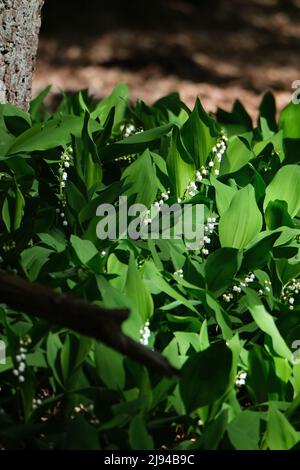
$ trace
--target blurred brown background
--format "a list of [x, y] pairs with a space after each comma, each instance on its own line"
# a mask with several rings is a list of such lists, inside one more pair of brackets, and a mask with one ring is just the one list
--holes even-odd
[[107, 95], [118, 82], [125, 81], [129, 86], [132, 100], [140, 98], [150, 103], [165, 94], [177, 89], [188, 105], [192, 106], [197, 95], [201, 98], [206, 109], [213, 111], [219, 106], [229, 110], [234, 100], [238, 98], [245, 104], [249, 112], [254, 116], [262, 93], [271, 88], [276, 95], [279, 108], [291, 99], [291, 83], [300, 77], [299, 63], [300, 41], [300, 0], [113, 0], [109, 1], [99, 0], [45, 0], [43, 19], [37, 66], [34, 81], [34, 94], [49, 84], [54, 84], [54, 92], [61, 90], [71, 91], [80, 88], [88, 88], [97, 98]]

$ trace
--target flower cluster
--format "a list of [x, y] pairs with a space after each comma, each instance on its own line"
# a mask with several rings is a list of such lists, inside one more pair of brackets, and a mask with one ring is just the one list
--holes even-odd
[[222, 161], [223, 156], [225, 153], [227, 148], [228, 138], [222, 133], [217, 142], [213, 148], [209, 158], [208, 166], [202, 166], [201, 169], [196, 171], [196, 181], [201, 182], [205, 176], [212, 173], [212, 171], [215, 176], [219, 176], [219, 168]]
[[136, 157], [133, 155], [127, 155], [123, 156], [117, 157], [113, 160], [116, 162], [120, 162], [124, 161], [128, 163], [129, 164], [130, 164], [134, 161]]
[[[219, 138], [217, 143], [215, 145], [212, 150], [212, 160], [215, 159], [216, 159], [218, 163], [221, 163], [224, 153], [225, 154], [227, 147], [228, 142], [228, 138], [223, 134], [221, 134], [220, 138]], [[212, 168], [214, 166], [213, 164]]]
[[244, 386], [246, 383], [246, 381], [247, 373], [243, 371], [240, 371], [238, 374], [238, 375], [235, 382], [238, 387]]
[[267, 280], [266, 281], [265, 279], [263, 288], [259, 289], [258, 293], [260, 294], [258, 295], [264, 295], [265, 293], [269, 294], [271, 292], [271, 288], [272, 286], [271, 281]]
[[141, 132], [144, 130], [141, 128], [136, 128], [134, 124], [132, 123], [126, 123], [128, 124], [123, 124], [120, 129], [123, 134], [124, 137], [126, 138], [134, 134], [136, 134]]
[[16, 246], [16, 245], [15, 241], [11, 240], [12, 241], [8, 241], [8, 242], [3, 244], [2, 248], [4, 252], [7, 252], [14, 249]]
[[204, 227], [204, 232], [205, 234], [203, 238], [203, 247], [201, 251], [203, 255], [207, 255], [209, 254], [209, 250], [206, 246], [211, 244], [211, 237], [207, 235], [209, 235], [213, 234], [215, 229], [216, 223], [216, 218], [214, 217], [210, 217], [208, 218], [207, 219], [207, 223]]
[[134, 134], [136, 132], [136, 128], [133, 123], [129, 123], [125, 125], [122, 125], [121, 127], [121, 131], [122, 131], [125, 138], [129, 137], [129, 136]]
[[37, 409], [38, 406], [42, 405], [42, 399], [40, 398], [33, 398], [32, 403], [32, 407], [34, 410]]
[[179, 276], [181, 278], [185, 277], [183, 275], [183, 269], [179, 269], [174, 272], [174, 276]]
[[26, 358], [27, 348], [23, 346], [19, 348], [19, 352], [16, 356], [17, 368], [13, 368], [13, 374], [17, 377], [18, 377], [19, 382], [21, 383], [25, 382], [25, 378], [24, 375], [26, 368]]
[[289, 310], [294, 310], [295, 299], [295, 295], [298, 295], [300, 291], [300, 281], [294, 278], [283, 288], [282, 293], [282, 300], [289, 305]]
[[65, 190], [66, 184], [68, 177], [68, 170], [70, 166], [73, 154], [73, 150], [71, 146], [68, 146], [66, 150], [61, 154], [61, 159], [59, 165], [59, 195], [58, 195], [60, 207], [56, 209], [57, 214], [59, 215], [62, 220], [62, 224], [66, 227], [68, 224], [65, 213], [67, 203], [66, 202]]
[[[161, 208], [169, 198], [170, 190], [171, 189], [168, 189], [166, 194], [165, 192], [161, 193], [160, 198], [159, 200], [154, 202], [153, 207], [155, 208], [156, 212], [158, 212], [162, 209]], [[142, 223], [145, 225], [147, 225], [152, 223], [152, 219], [153, 215], [155, 215], [150, 209], [146, 211], [141, 215]]]
[[145, 346], [148, 346], [149, 342], [149, 339], [151, 335], [151, 332], [149, 326], [150, 324], [148, 320], [145, 324], [145, 325], [140, 331], [141, 338], [140, 339], [140, 343]]
[[234, 299], [234, 293], [239, 294], [243, 293], [242, 292], [242, 287], [246, 287], [250, 284], [254, 282], [256, 279], [256, 277], [254, 273], [249, 273], [238, 283], [234, 285], [233, 284], [232, 290], [223, 294], [223, 300], [227, 303]]
[[193, 197], [198, 193], [198, 189], [197, 185], [195, 181], [190, 181], [186, 190], [186, 194], [191, 197]]
[[215, 176], [219, 176], [219, 168], [225, 151], [226, 153], [228, 138], [222, 133], [217, 142], [213, 148], [209, 158], [208, 166], [203, 166], [195, 172], [195, 180], [191, 180], [188, 185], [184, 194], [184, 197], [194, 197], [198, 192], [198, 183], [202, 183], [203, 179], [213, 172]]

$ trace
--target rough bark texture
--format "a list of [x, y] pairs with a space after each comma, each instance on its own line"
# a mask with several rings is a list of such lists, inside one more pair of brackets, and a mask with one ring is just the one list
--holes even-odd
[[9, 103], [14, 104], [26, 110], [28, 109], [31, 97], [32, 79], [32, 75], [37, 51], [38, 41], [38, 37], [41, 21], [41, 10], [44, 0], [0, 0], [0, 103]]

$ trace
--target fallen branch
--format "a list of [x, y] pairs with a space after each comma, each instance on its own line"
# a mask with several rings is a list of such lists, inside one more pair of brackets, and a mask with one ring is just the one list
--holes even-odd
[[72, 295], [57, 293], [45, 286], [35, 283], [31, 283], [17, 276], [11, 275], [0, 269], [0, 302], [4, 303], [11, 308], [45, 319], [52, 324], [58, 324], [101, 341], [116, 350], [166, 376], [170, 376], [178, 373], [160, 353], [151, 350], [141, 345], [121, 332], [121, 323], [128, 318], [129, 313], [126, 309], [109, 310], [87, 302]]

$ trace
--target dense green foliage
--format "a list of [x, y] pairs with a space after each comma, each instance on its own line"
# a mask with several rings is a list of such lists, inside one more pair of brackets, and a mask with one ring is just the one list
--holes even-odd
[[[290, 105], [284, 109], [277, 123], [274, 100], [271, 94], [264, 96], [256, 128], [241, 104], [236, 102], [231, 113], [219, 110], [216, 116], [207, 115], [198, 100], [192, 112], [184, 105], [176, 94], [165, 97], [150, 107], [141, 102], [129, 105], [126, 86], [121, 85], [106, 99], [97, 104], [83, 92], [65, 97], [55, 113], [50, 115], [42, 106], [47, 91], [33, 101], [29, 115], [9, 105], [0, 106], [0, 241], [1, 268], [47, 285], [60, 292], [71, 292], [91, 302], [110, 307], [128, 307], [132, 313], [122, 328], [126, 334], [161, 352], [181, 373], [179, 378], [164, 378], [102, 344], [0, 305], [0, 337], [7, 345], [7, 362], [0, 366], [0, 444], [3, 448], [132, 449], [174, 448], [181, 449], [288, 449], [300, 444], [300, 366], [297, 360], [300, 336], [299, 282], [300, 146], [300, 106]], [[206, 228], [204, 249], [189, 251], [182, 240], [98, 240], [96, 208], [103, 202], [116, 203], [120, 195], [127, 195], [132, 202], [141, 202], [148, 207], [156, 201], [204, 203]]]

